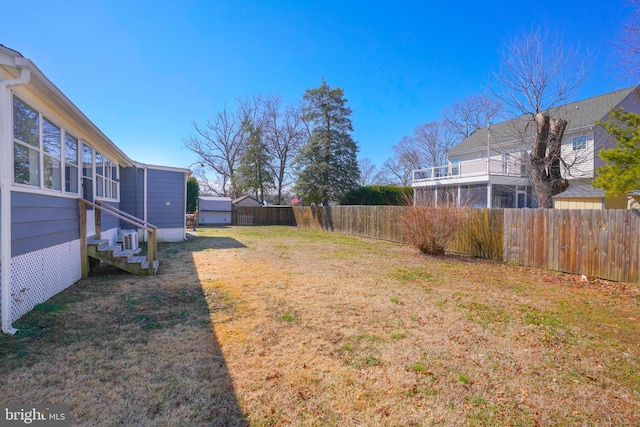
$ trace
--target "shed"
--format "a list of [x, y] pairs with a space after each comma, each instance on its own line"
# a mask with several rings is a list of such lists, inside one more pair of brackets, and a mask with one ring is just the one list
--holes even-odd
[[580, 183], [578, 184], [573, 184], [565, 191], [553, 197], [555, 209], [625, 209], [627, 206], [627, 196], [617, 197], [605, 197], [603, 189], [593, 189], [589, 183]]
[[232, 199], [228, 197], [216, 197], [202, 196], [198, 198], [198, 223], [201, 225], [231, 224], [232, 208]]

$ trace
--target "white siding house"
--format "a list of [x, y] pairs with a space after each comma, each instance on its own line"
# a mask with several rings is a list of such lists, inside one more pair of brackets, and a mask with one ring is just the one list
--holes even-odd
[[[475, 207], [517, 208], [538, 206], [529, 173], [529, 155], [535, 130], [531, 123], [531, 118], [525, 116], [480, 129], [447, 152], [447, 164], [413, 171], [413, 186], [417, 203], [433, 203], [443, 199]], [[571, 182], [587, 184], [593, 179], [596, 168], [603, 165], [596, 152], [611, 145], [611, 139], [597, 122], [605, 120], [612, 108], [622, 108], [628, 111], [640, 113], [640, 87], [632, 87], [557, 107], [552, 113], [553, 117], [562, 118], [568, 121], [563, 141], [562, 150], [566, 166], [563, 170], [563, 176]]]

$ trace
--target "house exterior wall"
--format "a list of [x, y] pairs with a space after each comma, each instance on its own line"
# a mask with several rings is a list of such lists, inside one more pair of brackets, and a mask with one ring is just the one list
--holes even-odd
[[148, 221], [158, 227], [158, 240], [168, 240], [173, 241], [184, 240], [185, 236], [186, 216], [186, 176], [184, 171], [179, 171], [160, 169], [150, 167], [147, 171], [147, 203]]
[[16, 256], [57, 245], [63, 243], [79, 239], [80, 235], [79, 224], [79, 213], [78, 200], [37, 194], [18, 192], [13, 191], [11, 195], [12, 223], [12, 256]]
[[604, 203], [602, 198], [563, 198], [557, 197], [554, 201], [554, 209], [585, 209], [589, 210], [598, 209], [604, 209]]
[[[595, 156], [594, 157], [594, 168], [596, 169], [605, 165], [604, 161], [599, 157], [598, 152], [602, 149], [607, 149], [612, 148], [615, 144], [615, 142], [602, 126], [595, 126], [594, 129], [596, 143], [594, 147]], [[621, 108], [626, 111], [640, 114], [640, 95], [636, 90], [627, 96], [617, 107]], [[609, 118], [608, 115], [601, 120], [606, 122]]]
[[[144, 219], [144, 170], [136, 167], [129, 167], [125, 168], [121, 168], [121, 182], [120, 209], [140, 219]], [[121, 220], [120, 227], [124, 229], [131, 229], [133, 226]]]

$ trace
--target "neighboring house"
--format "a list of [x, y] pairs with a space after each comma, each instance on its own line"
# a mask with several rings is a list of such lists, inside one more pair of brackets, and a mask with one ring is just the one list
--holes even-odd
[[234, 206], [249, 207], [257, 207], [262, 206], [262, 203], [261, 203], [256, 199], [248, 195], [245, 195], [233, 200], [232, 203]]
[[198, 198], [198, 211], [197, 220], [199, 225], [212, 225], [231, 224], [232, 206], [232, 199], [228, 197], [218, 197], [202, 196]]
[[[80, 255], [87, 242], [81, 242], [81, 235], [93, 238], [96, 230], [95, 208], [88, 207], [85, 218], [80, 218], [79, 199], [107, 204], [158, 226], [158, 239], [181, 240], [185, 237], [186, 180], [191, 171], [185, 169], [146, 165], [132, 160], [73, 104], [33, 63], [18, 52], [0, 45], [0, 312], [3, 333], [14, 333], [12, 322], [42, 302], [76, 282], [82, 277], [82, 266], [87, 263]], [[115, 243], [122, 228], [128, 227], [125, 222], [103, 212], [100, 227], [102, 235], [96, 237]]]
[[[529, 172], [529, 155], [535, 131], [530, 117], [524, 116], [480, 129], [447, 152], [448, 164], [413, 171], [413, 185], [416, 203], [434, 203], [441, 200], [455, 201], [459, 204], [477, 207], [512, 208], [537, 207], [536, 195], [531, 182]], [[640, 113], [640, 87], [632, 87], [554, 108], [551, 117], [566, 119], [568, 123], [564, 136], [562, 150], [564, 159], [570, 167], [563, 170], [563, 175], [569, 180], [570, 190], [572, 183], [590, 183], [597, 168], [604, 164], [597, 154], [600, 149], [611, 147], [611, 138], [601, 126], [595, 124], [599, 121], [606, 120], [611, 109], [620, 107], [627, 111]]]

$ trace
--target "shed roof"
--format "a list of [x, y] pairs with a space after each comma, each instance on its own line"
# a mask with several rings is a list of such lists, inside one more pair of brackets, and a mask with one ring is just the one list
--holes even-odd
[[245, 195], [232, 200], [233, 205], [234, 204], [236, 204], [248, 199], [252, 200], [259, 204], [261, 204], [258, 200], [253, 197], [249, 195]]
[[586, 183], [580, 183], [578, 184], [571, 184], [568, 189], [561, 193], [554, 196], [554, 198], [604, 198], [604, 190], [597, 188], [593, 188], [590, 184]]

